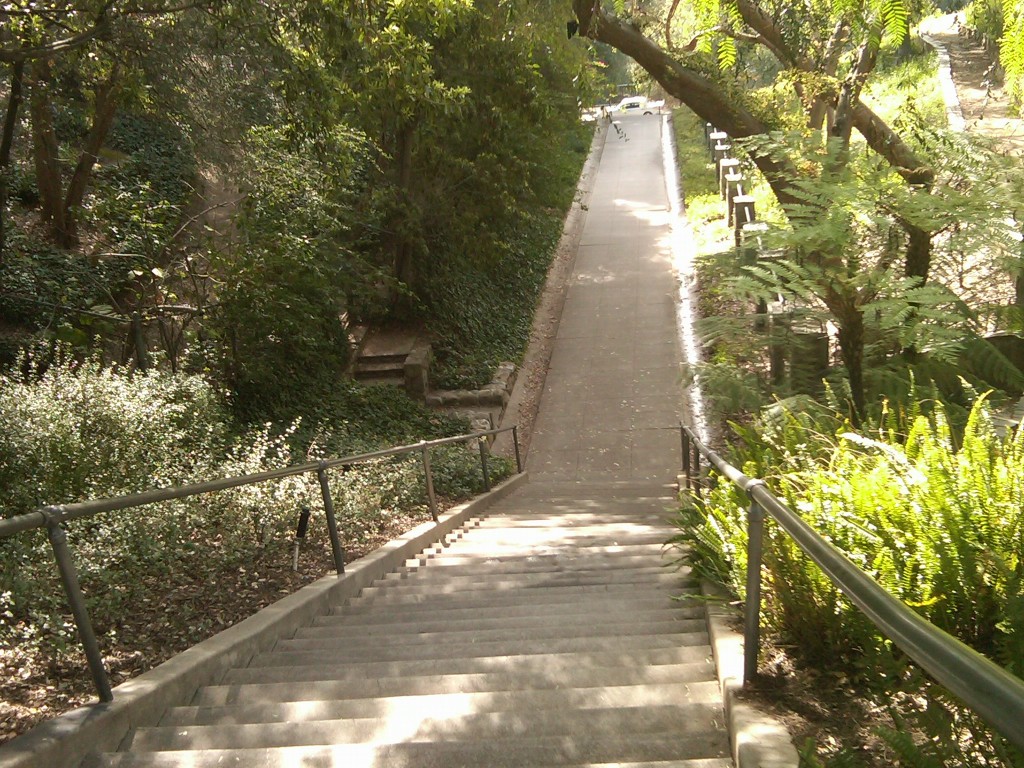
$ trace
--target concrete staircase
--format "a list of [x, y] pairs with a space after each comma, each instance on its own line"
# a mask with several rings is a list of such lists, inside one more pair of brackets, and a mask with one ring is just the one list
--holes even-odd
[[134, 729], [118, 752], [90, 757], [89, 766], [247, 766], [343, 766], [436, 767], [469, 766], [627, 766], [721, 768], [732, 765], [702, 609], [674, 599], [697, 588], [686, 575], [665, 566], [662, 544], [673, 533], [665, 518], [673, 500], [665, 488], [619, 485], [542, 484], [525, 487], [415, 559], [325, 615], [195, 694], [189, 705], [168, 709], [158, 726]]

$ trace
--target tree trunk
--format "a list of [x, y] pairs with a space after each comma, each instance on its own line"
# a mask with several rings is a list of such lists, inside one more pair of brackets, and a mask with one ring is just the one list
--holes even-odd
[[[406, 122], [400, 127], [397, 137], [397, 174], [396, 183], [399, 197], [404, 206], [408, 206], [411, 197], [410, 192], [412, 180], [412, 155], [414, 128], [412, 122]], [[394, 241], [394, 274], [398, 281], [413, 290], [416, 279], [411, 249], [405, 237], [396, 234]]]
[[863, 313], [859, 307], [852, 304], [835, 313], [838, 326], [838, 341], [843, 361], [847, 371], [851, 393], [853, 409], [851, 413], [851, 420], [855, 428], [859, 426], [865, 414], [866, 402], [863, 367], [865, 334]]
[[6, 243], [6, 215], [8, 196], [8, 173], [14, 132], [17, 120], [17, 115], [22, 99], [25, 61], [17, 61], [11, 67], [11, 83], [8, 103], [4, 119], [2, 134], [0, 138], [0, 266], [2, 266]]
[[906, 251], [904, 273], [906, 277], [919, 278], [922, 285], [928, 280], [932, 250], [932, 240], [931, 233], [907, 222], [901, 220], [901, 225], [908, 235], [908, 241]]
[[117, 98], [121, 87], [120, 68], [116, 63], [108, 80], [96, 87], [93, 123], [87, 136], [69, 185], [66, 198], [63, 205], [66, 237], [73, 243], [77, 241], [77, 230], [78, 210], [81, 205], [100, 151], [112, 126], [117, 106]]
[[40, 59], [33, 62], [32, 71], [30, 110], [32, 121], [33, 153], [38, 187], [40, 195], [42, 220], [50, 225], [58, 242], [65, 247], [67, 243], [61, 177], [58, 154], [58, 148], [48, 90], [51, 77], [51, 65], [46, 59]]

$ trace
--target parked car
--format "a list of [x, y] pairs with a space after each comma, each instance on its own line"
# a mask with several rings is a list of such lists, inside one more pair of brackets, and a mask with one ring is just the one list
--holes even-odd
[[647, 103], [647, 99], [644, 97], [626, 97], [620, 101], [616, 108], [616, 111], [625, 112], [643, 111], [646, 107]]

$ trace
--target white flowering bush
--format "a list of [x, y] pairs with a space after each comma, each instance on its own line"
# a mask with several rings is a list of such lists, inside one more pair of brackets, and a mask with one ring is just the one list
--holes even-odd
[[[407, 432], [430, 426], [422, 414], [383, 408], [385, 436], [372, 441], [374, 391], [360, 400], [360, 441], [348, 437], [353, 425], [342, 420], [313, 425], [318, 439], [302, 450], [303, 425], [299, 419], [283, 430], [271, 424], [237, 427], [218, 392], [200, 377], [159, 372], [125, 372], [57, 350], [57, 354], [25, 355], [14, 373], [0, 374], [0, 501], [3, 517], [28, 513], [42, 506], [131, 494], [150, 489], [263, 472], [327, 457], [349, 442], [347, 455], [412, 440]], [[186, 583], [201, 561], [221, 573], [250, 569], [255, 560], [288, 561], [299, 510], [308, 506], [313, 514], [307, 541], [323, 544], [327, 537], [321, 489], [315, 471], [281, 479], [75, 520], [65, 527], [97, 632], [116, 633], [121, 615], [154, 598], [152, 590]], [[421, 455], [415, 453], [354, 464], [327, 474], [344, 547], [365, 550], [382, 537], [429, 518]], [[77, 643], [45, 533], [38, 531], [0, 539], [0, 647], [40, 645], [58, 652]], [[460, 445], [432, 450], [436, 492], [442, 501], [461, 499], [483, 489], [478, 454]], [[494, 459], [490, 468], [493, 483], [510, 473], [509, 463]], [[393, 405], [394, 393], [384, 391], [382, 403]]]

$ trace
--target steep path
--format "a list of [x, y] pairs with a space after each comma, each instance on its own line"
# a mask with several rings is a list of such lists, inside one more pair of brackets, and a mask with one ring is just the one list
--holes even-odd
[[723, 702], [701, 604], [682, 605], [676, 598], [699, 589], [689, 572], [666, 567], [680, 449], [677, 425], [682, 414], [671, 208], [665, 182], [660, 116], [623, 117], [604, 149], [560, 321], [528, 459], [531, 481], [475, 517], [464, 518], [450, 535], [357, 592], [334, 588], [360, 573], [358, 561], [344, 578], [315, 585], [327, 609], [267, 623], [254, 652], [233, 651], [217, 673], [170, 696], [157, 719], [137, 718], [124, 737], [86, 759], [88, 768], [244, 766], [530, 767], [611, 765], [656, 768], [727, 768], [732, 765]]
[[926, 19], [919, 28], [928, 42], [939, 47], [947, 52], [949, 69], [955, 92], [946, 95], [947, 107], [951, 106], [951, 97], [956, 99], [956, 108], [963, 117], [963, 130], [993, 139], [1006, 153], [1017, 154], [1024, 152], [1024, 122], [1011, 109], [1009, 97], [999, 79], [995, 61], [980, 40], [968, 36], [962, 12]]

